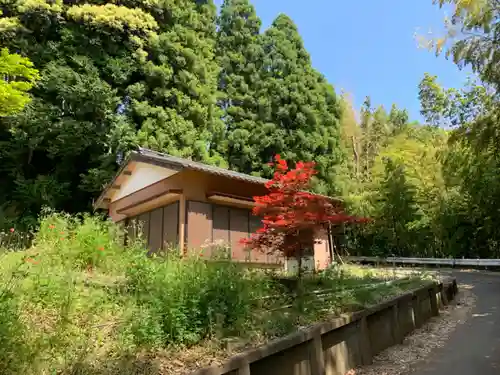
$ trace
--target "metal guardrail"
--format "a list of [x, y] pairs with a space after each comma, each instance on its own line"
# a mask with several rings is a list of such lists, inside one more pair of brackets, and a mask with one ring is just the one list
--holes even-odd
[[458, 259], [448, 258], [450, 259], [442, 258], [420, 258], [398, 257], [386, 257], [388, 258], [375, 257], [351, 256], [343, 259], [345, 260], [355, 262], [377, 263], [394, 264], [426, 265], [438, 265], [454, 267], [457, 266], [491, 267], [500, 267], [500, 259]]

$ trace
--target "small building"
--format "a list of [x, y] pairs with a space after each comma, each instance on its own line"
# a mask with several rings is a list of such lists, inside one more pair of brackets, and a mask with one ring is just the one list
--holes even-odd
[[[131, 153], [122, 165], [112, 182], [108, 184], [93, 206], [96, 208], [107, 209], [112, 220], [127, 225], [129, 236], [135, 236], [136, 223], [141, 222], [142, 232], [150, 250], [154, 252], [168, 248], [177, 248], [185, 250], [202, 248], [206, 257], [211, 250], [210, 244], [223, 243], [231, 248], [232, 259], [236, 261], [255, 263], [262, 266], [280, 266], [284, 263], [287, 268], [294, 267], [293, 260], [284, 260], [273, 254], [267, 254], [246, 248], [240, 241], [256, 231], [261, 225], [260, 219], [252, 214], [251, 210], [254, 205], [253, 197], [267, 194], [265, 179], [145, 149], [140, 149]], [[319, 233], [311, 245], [310, 254], [308, 258], [309, 267], [322, 268], [329, 264], [333, 253], [332, 237], [324, 233]]]

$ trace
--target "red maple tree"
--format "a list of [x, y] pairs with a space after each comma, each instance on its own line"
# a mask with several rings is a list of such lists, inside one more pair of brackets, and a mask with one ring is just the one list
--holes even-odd
[[333, 199], [329, 197], [308, 192], [311, 187], [312, 177], [317, 173], [314, 162], [298, 162], [293, 170], [289, 168], [287, 162], [278, 155], [275, 155], [275, 162], [270, 164], [276, 168], [272, 179], [266, 183], [266, 187], [269, 191], [267, 195], [253, 197], [256, 204], [253, 209], [253, 214], [262, 218], [262, 227], [248, 238], [242, 239], [242, 243], [253, 249], [268, 253], [277, 251], [286, 257], [297, 257], [299, 264], [299, 273], [301, 266], [302, 252], [305, 247], [311, 247], [315, 233], [332, 225], [343, 223], [364, 222], [368, 219], [348, 215], [344, 212], [340, 201]]

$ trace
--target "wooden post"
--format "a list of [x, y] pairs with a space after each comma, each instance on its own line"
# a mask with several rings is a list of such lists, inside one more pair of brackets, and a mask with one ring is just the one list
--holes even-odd
[[443, 286], [441, 283], [436, 286], [436, 298], [438, 305], [438, 309], [444, 307], [444, 303], [442, 295]]
[[123, 232], [124, 238], [123, 244], [125, 247], [129, 245], [130, 241], [129, 236], [129, 232], [130, 218], [128, 217], [126, 217], [124, 221], [124, 227], [123, 225], [124, 234]]
[[178, 226], [179, 230], [178, 236], [179, 240], [180, 255], [184, 255], [184, 249], [187, 244], [185, 244], [185, 233], [186, 227], [185, 229], [186, 217], [187, 213], [186, 212], [186, 202], [185, 195], [181, 193], [179, 201], [179, 216], [178, 220], [179, 220]]

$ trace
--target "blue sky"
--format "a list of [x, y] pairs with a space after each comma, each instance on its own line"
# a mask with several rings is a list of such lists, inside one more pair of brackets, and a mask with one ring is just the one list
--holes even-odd
[[[446, 87], [461, 87], [466, 79], [466, 72], [460, 70], [450, 61], [446, 60], [443, 56], [437, 57], [432, 52], [418, 48], [414, 36], [416, 31], [424, 35], [431, 29], [436, 32], [441, 31], [445, 12], [432, 4], [432, 0], [311, 0], [307, 1], [291, 0], [251, 0], [266, 29], [279, 13], [285, 13], [295, 21], [315, 67], [333, 84], [338, 92], [342, 89], [352, 95], [355, 105], [359, 108], [366, 95], [370, 95], [373, 105], [384, 104], [388, 109], [393, 102], [409, 111], [411, 120], [421, 120], [417, 86], [425, 72], [438, 75], [440, 83]], [[223, 0], [215, 0], [218, 6]]]

